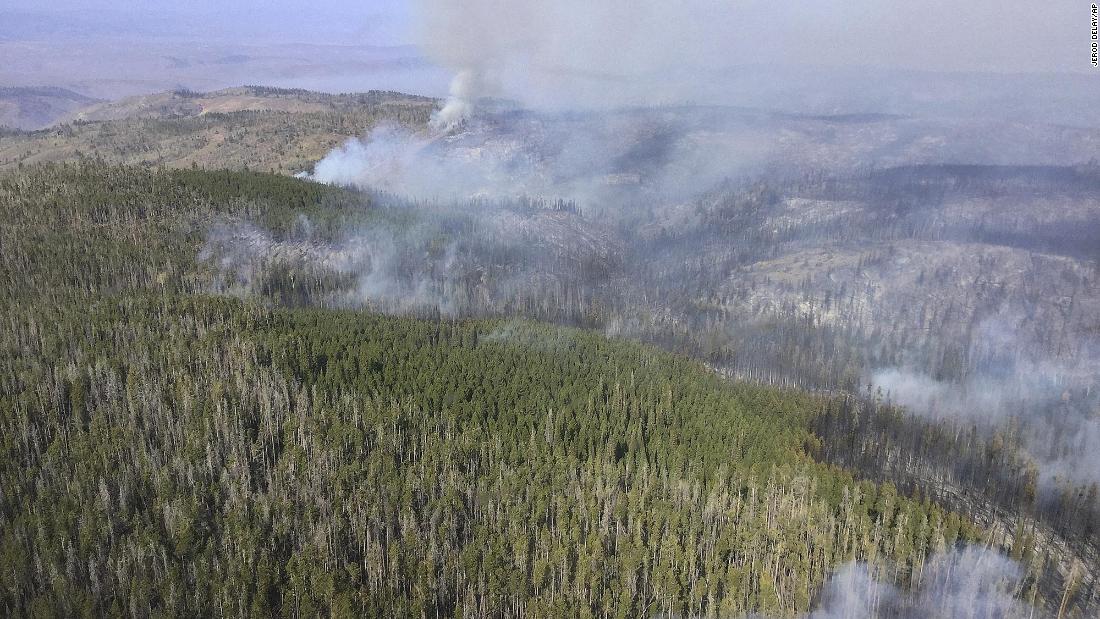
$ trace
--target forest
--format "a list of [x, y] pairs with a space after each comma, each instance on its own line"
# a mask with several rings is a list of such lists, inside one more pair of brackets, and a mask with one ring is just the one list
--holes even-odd
[[[1095, 585], [1073, 558], [1095, 556], [1096, 494], [1048, 502], [1008, 448], [973, 431], [964, 441], [936, 426], [917, 434], [888, 405], [828, 392], [727, 380], [689, 343], [666, 340], [661, 348], [592, 330], [610, 319], [599, 313], [542, 316], [589, 329], [529, 322], [524, 313], [557, 303], [516, 287], [516, 305], [477, 312], [428, 304], [395, 308], [400, 288], [353, 305], [342, 291], [359, 283], [339, 259], [380, 261], [348, 250], [344, 229], [381, 229], [417, 240], [385, 267], [398, 279], [431, 272], [446, 256], [490, 266], [478, 285], [498, 286], [512, 270], [555, 276], [576, 261], [555, 245], [525, 246], [517, 239], [486, 240], [490, 234], [455, 211], [421, 211], [391, 197], [264, 173], [120, 167], [88, 159], [76, 163], [28, 166], [0, 178], [3, 307], [0, 495], [0, 601], [6, 615], [492, 616], [795, 616], [813, 610], [835, 569], [854, 560], [901, 590], [918, 585], [930, 557], [971, 543], [1000, 548], [1026, 567], [1009, 594], [1042, 612], [1085, 615], [1095, 602]], [[498, 206], [515, 216], [559, 223], [578, 216], [571, 204], [524, 201]], [[933, 445], [954, 440], [957, 474], [931, 479], [930, 466], [900, 465], [901, 457], [937, 458]], [[950, 488], [984, 485], [1000, 474], [992, 492], [1005, 507], [993, 518], [983, 500], [952, 501]], [[233, 257], [217, 242], [228, 234], [253, 240], [264, 252]], [[617, 266], [596, 256], [574, 273], [610, 278]], [[1077, 545], [1070, 551], [1044, 536], [1049, 528]]]

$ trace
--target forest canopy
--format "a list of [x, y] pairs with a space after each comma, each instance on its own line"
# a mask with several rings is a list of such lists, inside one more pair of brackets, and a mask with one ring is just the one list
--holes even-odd
[[269, 297], [230, 298], [209, 294], [213, 273], [198, 257], [211, 223], [229, 218], [248, 219], [289, 235], [299, 212], [323, 228], [331, 220], [380, 217], [364, 194], [268, 175], [244, 172], [154, 171], [86, 163], [32, 167], [1, 178], [4, 333], [0, 359], [0, 488], [0, 603], [7, 615], [280, 615], [617, 616], [762, 612], [787, 616], [808, 610], [835, 565], [852, 560], [867, 562], [900, 585], [916, 577], [929, 554], [981, 536], [976, 526], [924, 499], [901, 496], [892, 485], [861, 481], [810, 456], [819, 446], [810, 424], [830, 403], [825, 396], [726, 381], [687, 357], [585, 331], [514, 320], [425, 320], [359, 311], [286, 307]]

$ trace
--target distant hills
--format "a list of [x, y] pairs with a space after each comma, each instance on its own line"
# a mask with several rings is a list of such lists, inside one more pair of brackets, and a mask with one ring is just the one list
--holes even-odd
[[0, 126], [16, 129], [29, 130], [44, 128], [75, 111], [102, 101], [64, 88], [52, 87], [0, 87]]
[[292, 174], [307, 168], [348, 137], [361, 135], [381, 121], [423, 127], [436, 103], [435, 99], [386, 91], [333, 95], [304, 90], [246, 86], [205, 93], [177, 90], [105, 102], [86, 98], [85, 104], [57, 111], [52, 119], [38, 124], [54, 128], [0, 137], [0, 169], [39, 162], [62, 161], [92, 155], [117, 163], [259, 169]]
[[59, 118], [58, 122], [177, 118], [197, 116], [213, 113], [231, 113], [245, 111], [267, 112], [272, 111], [293, 113], [329, 112], [351, 106], [370, 104], [409, 105], [432, 105], [434, 99], [397, 93], [376, 91], [360, 94], [328, 94], [299, 89], [274, 88], [259, 86], [245, 86], [204, 93], [182, 90], [176, 90], [123, 98], [116, 101], [99, 102]]

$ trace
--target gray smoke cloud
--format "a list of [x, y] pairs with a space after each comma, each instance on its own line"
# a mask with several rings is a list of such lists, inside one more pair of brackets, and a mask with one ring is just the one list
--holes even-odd
[[729, 71], [746, 65], [859, 67], [868, 66], [929, 71], [1086, 71], [1087, 59], [1071, 41], [1086, 42], [1085, 16], [1066, 3], [1054, 7], [1020, 0], [977, 0], [962, 4], [940, 0], [888, 3], [867, 0], [830, 0], [812, 3], [779, 4], [762, 0], [685, 0], [677, 3], [654, 0], [607, 0], [596, 3], [580, 0], [420, 0], [415, 10], [416, 39], [432, 59], [456, 74], [447, 106], [436, 116], [437, 127], [452, 127], [469, 117], [481, 97], [507, 96], [536, 108], [569, 108], [697, 102], [728, 103]]
[[[835, 0], [788, 6], [762, 0], [611, 0], [595, 3], [578, 0], [418, 0], [413, 3], [412, 32], [418, 47], [434, 62], [452, 73], [450, 95], [420, 133], [384, 126], [333, 151], [314, 168], [313, 180], [357, 185], [431, 199], [529, 195], [606, 203], [643, 178], [657, 194], [703, 192], [723, 177], [766, 162], [808, 162], [826, 168], [856, 153], [888, 153], [892, 143], [868, 145], [866, 135], [825, 136], [828, 152], [804, 139], [803, 127], [784, 125], [762, 113], [753, 120], [712, 117], [670, 122], [660, 112], [662, 107], [729, 105], [815, 114], [862, 112], [913, 113], [912, 100], [952, 114], [976, 113], [987, 120], [992, 106], [1009, 115], [1052, 115], [1048, 103], [1026, 103], [1009, 110], [997, 88], [1039, 96], [1056, 87], [1059, 92], [1088, 81], [1018, 87], [1014, 84], [928, 81], [896, 71], [900, 66], [928, 71], [972, 69], [997, 72], [1010, 62], [1014, 72], [1040, 57], [1051, 69], [1067, 58], [1064, 36], [1075, 22], [1069, 12], [1013, 1], [978, 0], [963, 6], [938, 0], [886, 5], [872, 0]], [[628, 156], [662, 158], [640, 169], [622, 170], [615, 163]], [[1001, 17], [995, 30], [966, 28], [984, 15]], [[881, 61], [881, 70], [869, 73], [864, 65]], [[921, 40], [922, 45], [898, 45], [898, 41]], [[833, 67], [823, 78], [816, 65]], [[1080, 105], [1070, 111], [1080, 119]]]
[[652, 205], [680, 201], [696, 196], [732, 174], [759, 168], [775, 157], [777, 146], [766, 137], [774, 121], [700, 109], [667, 111], [646, 109], [577, 113], [534, 112], [500, 108], [467, 120], [458, 131], [421, 130], [385, 125], [373, 128], [364, 138], [351, 139], [325, 156], [306, 177], [322, 183], [354, 186], [431, 201], [532, 197], [573, 200], [586, 210], [611, 210], [645, 196]]
[[557, 2], [478, 0], [470, 1], [423, 1], [418, 11], [421, 45], [433, 59], [456, 72], [449, 101], [435, 119], [440, 127], [452, 126], [468, 117], [481, 97], [506, 96], [520, 99], [527, 107], [576, 108], [612, 105], [649, 105], [682, 101], [682, 96], [704, 81], [707, 73], [729, 64], [726, 41], [733, 31], [737, 11], [732, 4], [701, 0], [670, 3], [647, 0], [613, 0], [597, 3], [568, 0]]
[[995, 551], [974, 545], [931, 555], [912, 590], [902, 591], [877, 577], [866, 563], [849, 563], [839, 568], [830, 579], [821, 593], [818, 608], [808, 615], [807, 619], [935, 618], [1003, 619], [1046, 616], [1043, 612], [1018, 599], [1024, 572], [1020, 565]]

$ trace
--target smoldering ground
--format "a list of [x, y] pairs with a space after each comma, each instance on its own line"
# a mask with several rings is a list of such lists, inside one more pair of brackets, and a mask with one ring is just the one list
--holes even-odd
[[[443, 315], [526, 315], [603, 328], [608, 334], [644, 334], [653, 323], [682, 324], [691, 318], [670, 307], [683, 299], [663, 298], [649, 291], [670, 288], [667, 283], [646, 281], [679, 268], [675, 264], [704, 259], [699, 247], [723, 242], [706, 229], [707, 194], [737, 178], [783, 178], [784, 168], [821, 170], [799, 158], [812, 149], [797, 146], [821, 140], [806, 124], [820, 123], [864, 135], [867, 125], [722, 108], [678, 107], [571, 112], [533, 112], [496, 101], [451, 130], [378, 127], [362, 139], [352, 139], [315, 164], [312, 180], [387, 192], [424, 222], [407, 229], [388, 228], [349, 230], [337, 253], [352, 253], [356, 267], [337, 269], [357, 282], [353, 290], [330, 295], [325, 304], [405, 311], [431, 309]], [[1040, 351], [1030, 340], [995, 345], [1016, 327], [989, 319], [974, 329], [972, 359], [986, 359], [964, 376], [933, 379], [925, 366], [880, 368], [871, 381], [918, 415], [979, 422], [990, 428], [1012, 417], [1036, 431], [1026, 437], [1047, 481], [1060, 476], [1078, 481], [1099, 467], [1076, 466], [1096, 450], [1095, 395], [1077, 379], [1095, 377], [1095, 367]], [[652, 239], [669, 234], [682, 236], [674, 250], [648, 243], [662, 254], [640, 249]], [[729, 250], [768, 255], [771, 250], [742, 245]], [[558, 313], [546, 310], [547, 296], [568, 309]], [[760, 207], [733, 203], [732, 217]], [[584, 322], [598, 305], [604, 310], [599, 323]], [[705, 274], [720, 286], [732, 276], [716, 272]], [[442, 228], [467, 230], [460, 235], [441, 232]], [[621, 269], [622, 261], [640, 262]], [[742, 228], [754, 225], [751, 215]]]
[[[630, 255], [663, 272], [674, 268], [672, 262], [694, 260], [700, 244], [720, 241], [704, 234], [705, 195], [732, 177], [779, 175], [776, 165], [806, 166], [769, 142], [768, 135], [789, 134], [789, 117], [721, 108], [666, 108], [567, 113], [530, 112], [499, 103], [448, 132], [380, 126], [363, 139], [352, 139], [314, 166], [313, 180], [384, 191], [400, 197], [415, 217], [470, 231], [459, 235], [443, 233], [435, 223], [407, 228], [350, 229], [337, 255], [351, 253], [358, 272], [341, 267], [343, 275], [358, 279], [354, 291], [331, 296], [326, 304], [418, 311], [431, 307], [443, 315], [523, 315], [545, 290], [571, 290], [557, 299], [574, 298], [566, 322], [577, 322], [594, 304], [619, 308], [596, 326], [613, 335], [645, 333], [645, 320], [679, 321], [668, 300], [655, 300], [638, 286], [647, 270], [615, 267]], [[1097, 435], [1094, 406], [1097, 391], [1080, 380], [1094, 378], [1096, 365], [1083, 364], [1081, 350], [1063, 358], [1040, 349], [1037, 342], [1004, 338], [1018, 330], [1010, 317], [989, 317], [971, 332], [975, 345], [968, 356], [979, 361], [965, 376], [933, 379], [925, 366], [879, 368], [871, 381], [917, 415], [978, 422], [989, 429], [1011, 418], [1023, 420], [1027, 439], [1047, 481], [1062, 476], [1077, 480], [1100, 467], [1082, 467], [1076, 458], [1089, 458]], [[623, 250], [623, 245], [664, 233], [686, 234], [679, 250], [662, 254]], [[642, 313], [658, 317], [643, 319], [624, 308], [650, 302]], [[542, 318], [562, 317], [543, 311]]]

